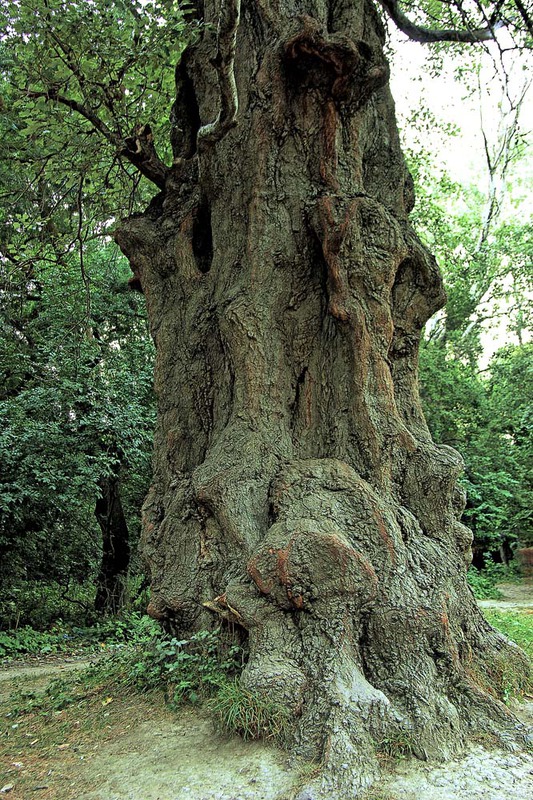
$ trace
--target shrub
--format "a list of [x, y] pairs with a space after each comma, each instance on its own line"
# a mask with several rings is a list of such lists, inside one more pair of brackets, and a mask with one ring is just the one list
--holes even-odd
[[5, 587], [0, 600], [0, 629], [14, 630], [20, 627], [29, 627], [43, 632], [59, 621], [73, 625], [87, 625], [94, 621], [94, 613], [92, 606], [94, 587], [91, 583], [83, 584], [72, 584], [68, 587], [53, 581], [26, 581], [14, 583]]
[[161, 634], [158, 623], [147, 616], [131, 612], [126, 612], [118, 617], [110, 617], [90, 627], [80, 627], [58, 623], [48, 631], [39, 631], [27, 626], [8, 631], [0, 631], [0, 658], [11, 658], [26, 655], [45, 655], [74, 649], [93, 650], [100, 650], [103, 646], [114, 649], [123, 647], [127, 644], [134, 646], [146, 645]]
[[501, 593], [496, 587], [494, 578], [487, 575], [483, 572], [472, 566], [471, 566], [467, 574], [467, 579], [468, 583], [472, 589], [476, 599], [498, 599], [502, 597]]
[[15, 631], [0, 631], [0, 658], [14, 658], [24, 655], [45, 655], [67, 649], [70, 635], [62, 629], [58, 628], [50, 632], [40, 632], [26, 626]]
[[467, 574], [467, 580], [472, 589], [476, 599], [500, 599], [502, 596], [500, 591], [496, 588], [498, 583], [520, 581], [520, 576], [519, 565], [514, 560], [508, 565], [496, 563], [491, 559], [489, 555], [485, 554], [485, 566], [483, 570], [479, 570], [475, 567], [471, 566]]
[[106, 662], [95, 667], [105, 679], [143, 691], [162, 688], [171, 707], [176, 707], [185, 702], [196, 703], [211, 696], [233, 676], [242, 670], [244, 653], [242, 648], [226, 638], [222, 630], [200, 632], [187, 639], [180, 640], [174, 637], [170, 637], [158, 629], [155, 635], [147, 635], [137, 641], [136, 646], [117, 650]]

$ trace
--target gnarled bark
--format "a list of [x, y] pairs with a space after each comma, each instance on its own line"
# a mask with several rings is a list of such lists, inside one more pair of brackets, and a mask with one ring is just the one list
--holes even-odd
[[157, 352], [156, 385], [159, 401], [154, 481], [145, 505], [144, 550], [152, 575], [151, 613], [176, 628], [190, 630], [210, 624], [214, 609], [231, 616], [249, 631], [250, 657], [241, 681], [293, 710], [295, 752], [322, 761], [322, 771], [301, 797], [343, 799], [371, 782], [377, 774], [376, 745], [401, 736], [419, 757], [445, 757], [461, 748], [468, 733], [479, 728], [503, 736], [517, 736], [516, 720], [491, 693], [489, 674], [506, 657], [525, 668], [518, 651], [483, 621], [465, 581], [472, 535], [459, 521], [464, 500], [456, 485], [462, 462], [455, 451], [433, 444], [420, 409], [417, 384], [418, 345], [423, 325], [445, 300], [437, 264], [419, 241], [407, 218], [413, 203], [412, 183], [400, 150], [379, 16], [370, 1], [261, 2], [243, 6], [233, 59], [224, 60], [226, 91], [234, 77], [239, 100], [235, 126], [195, 148], [193, 134], [231, 106], [220, 99], [220, 44], [215, 35], [219, 3], [204, 3], [208, 28], [177, 73], [178, 97], [173, 111], [189, 115], [174, 125], [175, 162], [164, 189], [142, 216], [123, 221], [116, 236], [142, 283]]

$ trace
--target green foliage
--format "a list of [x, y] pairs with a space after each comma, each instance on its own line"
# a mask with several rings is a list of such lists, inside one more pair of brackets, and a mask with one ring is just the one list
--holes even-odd
[[291, 714], [286, 707], [242, 687], [237, 677], [232, 681], [226, 682], [221, 685], [217, 693], [209, 702], [208, 707], [223, 730], [240, 735], [246, 740], [251, 739], [270, 739], [282, 744], [288, 743]]
[[492, 361], [490, 367], [491, 372], [489, 384], [490, 406], [497, 419], [507, 450], [507, 456], [513, 467], [515, 484], [508, 507], [509, 523], [514, 537], [523, 546], [533, 546], [533, 413], [531, 403], [533, 395], [533, 344], [529, 343], [518, 347], [506, 347], [498, 352]]
[[[487, 191], [452, 180], [438, 163], [438, 154], [428, 154], [426, 146], [428, 129], [438, 130], [440, 138], [456, 134], [443, 126], [427, 112], [416, 111], [411, 120], [420, 137], [409, 157], [418, 199], [413, 216], [418, 231], [436, 256], [443, 273], [448, 299], [445, 310], [428, 323], [420, 355], [421, 396], [425, 415], [434, 441], [457, 448], [465, 460], [464, 486], [468, 497], [464, 518], [473, 531], [476, 562], [480, 567], [482, 552], [501, 552], [509, 559], [512, 547], [532, 541], [531, 509], [533, 505], [530, 399], [533, 386], [532, 346], [524, 343], [525, 333], [531, 323], [533, 276], [533, 245], [530, 204], [524, 202], [523, 191], [531, 191], [531, 174], [522, 168], [528, 151], [518, 123], [521, 98], [512, 103], [508, 94], [503, 94], [496, 142], [487, 142]], [[494, 326], [496, 340], [512, 334], [522, 344], [498, 350], [487, 369], [481, 371], [480, 360]], [[464, 64], [464, 76], [479, 79], [479, 63]], [[504, 315], [506, 331], [500, 323]]]
[[126, 645], [131, 648], [146, 646], [161, 634], [158, 624], [147, 616], [132, 612], [123, 612], [120, 616], [107, 618], [88, 626], [79, 626], [63, 622], [57, 623], [48, 631], [40, 631], [27, 626], [8, 631], [0, 631], [0, 658], [15, 658], [20, 656], [35, 655], [39, 656], [72, 651], [90, 653], [108, 649], [112, 651], [122, 648]]
[[171, 638], [160, 631], [148, 630], [149, 636], [145, 636], [133, 643], [138, 646], [116, 651], [106, 663], [95, 667], [98, 673], [107, 680], [120, 685], [132, 687], [143, 692], [158, 688], [164, 690], [169, 706], [177, 707], [183, 703], [197, 703], [212, 695], [227, 682], [229, 677], [242, 669], [243, 651], [237, 644], [226, 641], [221, 631], [202, 631], [186, 639]]
[[428, 156], [411, 155], [410, 165], [414, 174], [418, 200], [412, 218], [419, 234], [437, 258], [444, 275], [447, 297], [445, 313], [432, 320], [427, 331], [430, 341], [446, 344], [448, 353], [475, 367], [482, 350], [482, 334], [487, 322], [505, 315], [508, 330], [521, 335], [531, 324], [531, 303], [527, 300], [533, 286], [533, 238], [531, 234], [531, 219], [523, 209], [510, 211], [512, 221], [498, 219], [494, 212], [491, 229], [487, 227], [487, 198], [475, 187], [465, 187], [451, 180], [446, 174], [438, 169]]
[[[138, 536], [139, 508], [149, 482], [154, 413], [152, 390], [152, 350], [139, 297], [117, 289], [127, 284], [128, 268], [110, 249], [100, 246], [86, 255], [85, 272], [91, 275], [91, 310], [87, 317], [87, 292], [76, 258], [63, 263], [39, 261], [33, 265], [30, 283], [21, 271], [11, 270], [11, 282], [0, 315], [0, 423], [0, 457], [4, 466], [0, 480], [0, 576], [9, 595], [25, 580], [55, 581], [63, 585], [84, 580], [96, 571], [100, 550], [100, 534], [94, 514], [102, 477], [120, 471], [122, 498], [133, 540]], [[52, 621], [21, 617], [22, 622], [47, 625]]]
[[420, 353], [421, 395], [426, 419], [436, 441], [459, 448], [472, 440], [484, 428], [488, 415], [486, 391], [482, 381], [472, 367], [456, 358], [451, 348], [429, 341], [423, 341]]
[[[169, 142], [168, 112], [174, 90], [174, 65], [196, 25], [173, 0], [147, 3], [61, 2], [32, 3], [0, 0], [0, 83], [1, 103], [0, 130], [5, 146], [0, 157], [0, 195], [10, 202], [0, 204], [0, 458], [3, 464], [0, 492], [0, 580], [11, 599], [23, 580], [56, 581], [64, 585], [94, 576], [100, 556], [100, 534], [93, 512], [104, 478], [119, 474], [122, 502], [134, 543], [139, 531], [139, 507], [148, 485], [154, 409], [151, 386], [153, 350], [147, 332], [142, 298], [126, 290], [130, 268], [108, 239], [117, 218], [145, 204], [151, 193], [124, 154], [129, 136], [139, 124], [150, 121], [153, 135], [161, 142]], [[23, 615], [18, 623], [42, 624]], [[10, 625], [10, 620], [0, 619], [0, 627]], [[160, 153], [169, 159], [169, 146]]]
[[[244, 664], [245, 652], [225, 630], [202, 631], [185, 640], [166, 635], [153, 619], [134, 613], [125, 613], [118, 617], [106, 619], [88, 628], [59, 627], [48, 633], [40, 633], [28, 628], [0, 634], [0, 657], [16, 657], [21, 655], [54, 653], [71, 649], [74, 643], [90, 654], [106, 649], [106, 658], [97, 660], [84, 674], [83, 686], [98, 686], [108, 692], [135, 691], [140, 692], [163, 691], [169, 707], [175, 709], [186, 703], [194, 704], [206, 701], [218, 724], [224, 729], [240, 735], [246, 739], [267, 738], [283, 743], [287, 735], [290, 714], [287, 709], [240, 687], [238, 676]], [[15, 710], [17, 714], [39, 709], [46, 711], [57, 710], [79, 700], [79, 692], [67, 682], [55, 681], [44, 691], [18, 694]]]
[[476, 366], [455, 358], [452, 349], [431, 341], [425, 341], [421, 349], [421, 397], [428, 425], [436, 442], [456, 447], [465, 459], [464, 484], [468, 497], [464, 518], [473, 531], [478, 551], [497, 551], [502, 543], [527, 545], [533, 541], [532, 513], [533, 501], [531, 425], [529, 402], [532, 388], [533, 348], [530, 344], [505, 348], [497, 353], [491, 363], [489, 375], [479, 373]]
[[35, 655], [45, 655], [66, 650], [68, 646], [69, 635], [63, 631], [40, 632], [28, 627], [23, 627], [15, 631], [5, 632], [0, 631], [0, 658], [12, 658], [30, 654]]
[[245, 655], [243, 648], [227, 637], [222, 630], [202, 631], [186, 639], [171, 638], [160, 631], [155, 635], [139, 640], [136, 646], [116, 650], [110, 658], [93, 668], [93, 673], [110, 685], [129, 687], [141, 692], [162, 689], [171, 708], [176, 708], [185, 703], [197, 703], [208, 700], [207, 706], [222, 729], [241, 735], [245, 739], [267, 738], [282, 743], [286, 738], [290, 715], [287, 709], [241, 687], [238, 676], [243, 667]]
[[500, 591], [496, 588], [494, 579], [490, 577], [472, 565], [467, 572], [467, 581], [472, 589], [476, 599], [498, 599], [502, 596]]
[[62, 624], [80, 626], [88, 624], [94, 616], [91, 607], [95, 588], [88, 582], [83, 583], [73, 582], [62, 584], [52, 581], [6, 581], [0, 599], [0, 618], [6, 629], [16, 631], [21, 625], [41, 631], [47, 631], [60, 620]]
[[467, 581], [472, 588], [476, 599], [498, 599], [502, 596], [500, 591], [496, 588], [498, 583], [519, 583], [522, 579], [518, 563], [514, 560], [510, 562], [506, 565], [502, 563], [495, 563], [490, 556], [490, 554], [485, 554], [483, 569], [478, 569], [474, 566], [471, 566], [467, 574]]
[[148, 616], [134, 611], [122, 611], [120, 615], [104, 618], [89, 626], [79, 628], [73, 627], [73, 634], [77, 636], [87, 645], [95, 644], [99, 647], [120, 648], [126, 645], [132, 647], [143, 646], [162, 634], [158, 623]]
[[[145, 616], [127, 614], [115, 619], [110, 619], [87, 630], [78, 631], [88, 648], [105, 644], [107, 648], [105, 659], [98, 659], [84, 671], [82, 678], [53, 681], [45, 691], [21, 691], [12, 699], [10, 717], [38, 710], [46, 714], [82, 701], [84, 696], [94, 690], [106, 695], [133, 691], [143, 693], [162, 690], [170, 707], [176, 709], [185, 703], [194, 704], [206, 701], [218, 725], [247, 739], [268, 738], [283, 744], [288, 734], [289, 712], [284, 708], [242, 688], [236, 676], [241, 672], [246, 654], [224, 630], [202, 631], [186, 639], [179, 640], [162, 632], [157, 623]], [[20, 650], [11, 645], [10, 655], [19, 655], [25, 641], [27, 645], [25, 652], [32, 652], [40, 646], [55, 648], [54, 636], [28, 631], [19, 633]], [[16, 637], [0, 633], [0, 648], [5, 639], [14, 642]]]
[[[146, 198], [146, 190], [138, 186], [136, 171], [122, 155], [125, 141], [139, 125], [149, 122], [163, 157], [169, 157], [169, 112], [174, 90], [174, 68], [186, 41], [194, 39], [196, 24], [191, 13], [189, 22], [184, 18], [188, 2], [180, 4], [171, 0], [154, 0], [148, 3], [95, 0], [90, 5], [76, 0], [39, 2], [0, 0], [0, 27], [3, 31], [0, 53], [0, 68], [9, 81], [3, 99], [6, 156], [12, 162], [21, 159], [35, 171], [35, 193], [44, 193], [40, 228], [52, 221], [57, 232], [65, 232], [65, 226], [57, 221], [58, 200], [74, 200], [82, 183], [84, 204], [101, 226], [107, 226], [118, 213], [132, 211], [131, 204]], [[26, 167], [21, 176], [11, 178], [26, 194]], [[32, 217], [21, 207], [19, 223], [24, 226]]]

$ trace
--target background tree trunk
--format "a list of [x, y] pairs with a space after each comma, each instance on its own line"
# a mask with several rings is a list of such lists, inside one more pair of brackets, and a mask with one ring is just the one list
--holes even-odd
[[101, 613], [116, 614], [123, 605], [126, 587], [126, 581], [130, 558], [129, 532], [120, 497], [120, 483], [119, 476], [112, 474], [101, 479], [99, 483], [101, 494], [96, 503], [95, 514], [102, 533], [102, 557], [99, 574], [97, 580], [97, 591], [94, 604], [95, 610]]
[[520, 653], [483, 621], [464, 575], [471, 556], [471, 534], [459, 521], [465, 500], [456, 485], [462, 462], [455, 450], [433, 444], [420, 408], [417, 384], [418, 347], [422, 326], [445, 301], [439, 270], [408, 223], [413, 200], [412, 182], [401, 154], [383, 47], [384, 33], [374, 5], [366, 0], [246, 3], [237, 33], [235, 74], [239, 105], [237, 125], [218, 138], [198, 129], [232, 106], [220, 65], [232, 67], [222, 51], [231, 2], [222, 16], [220, 48], [216, 37], [219, 3], [206, 1], [204, 37], [178, 66], [173, 141], [176, 159], [165, 187], [144, 214], [122, 222], [116, 238], [143, 284], [157, 355], [155, 384], [159, 402], [154, 481], [144, 509], [144, 549], [152, 579], [151, 613], [182, 632], [212, 624], [213, 611], [229, 615], [249, 632], [250, 658], [242, 677], [245, 685], [287, 706], [294, 715], [294, 749], [299, 755], [320, 760], [323, 771], [300, 797], [344, 799], [376, 778], [376, 744], [402, 739], [418, 757], [447, 757], [461, 748], [470, 730], [514, 736], [516, 721], [495, 697], [494, 678], [511, 657], [518, 672], [526, 668]]

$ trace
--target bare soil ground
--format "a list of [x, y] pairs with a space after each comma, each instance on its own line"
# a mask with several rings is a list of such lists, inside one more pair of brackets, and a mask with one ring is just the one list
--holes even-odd
[[[16, 800], [189, 800], [269, 800], [288, 795], [290, 787], [298, 781], [298, 774], [287, 766], [287, 754], [260, 742], [244, 742], [239, 737], [220, 735], [214, 731], [210, 718], [201, 709], [186, 708], [178, 715], [169, 711], [160, 695], [105, 697], [96, 691], [83, 701], [45, 715], [37, 709], [34, 713], [6, 717], [2, 715], [0, 731], [0, 796]], [[0, 673], [0, 705], [7, 710], [10, 691], [27, 692], [44, 689], [51, 680], [87, 666], [83, 661], [63, 664], [11, 665]]]
[[519, 583], [503, 583], [496, 586], [503, 596], [497, 600], [481, 600], [477, 603], [483, 608], [494, 608], [501, 610], [509, 611], [513, 609], [524, 609], [533, 611], [533, 578]]
[[[287, 754], [265, 744], [217, 734], [204, 711], [188, 708], [176, 715], [166, 708], [163, 699], [158, 695], [106, 697], [94, 689], [85, 700], [44, 715], [39, 710], [19, 717], [0, 715], [0, 796], [15, 800], [221, 800], [288, 800], [302, 781], [302, 774], [287, 765]], [[426, 764], [409, 760], [388, 764], [389, 775], [367, 796], [373, 800], [533, 800], [533, 755], [493, 749], [479, 742], [461, 759], [444, 765]], [[85, 660], [64, 660], [33, 664], [12, 664], [0, 670], [0, 707], [7, 710], [9, 694], [15, 689], [26, 691], [44, 688], [51, 679], [83, 669]], [[502, 586], [503, 600], [480, 602], [501, 609], [533, 610], [533, 594], [530, 585], [509, 584]], [[525, 723], [533, 721], [533, 702], [515, 707]]]

